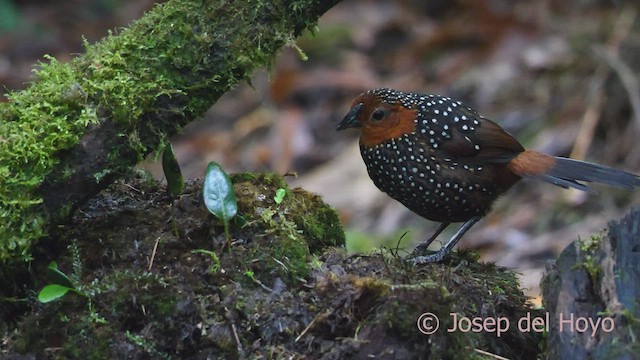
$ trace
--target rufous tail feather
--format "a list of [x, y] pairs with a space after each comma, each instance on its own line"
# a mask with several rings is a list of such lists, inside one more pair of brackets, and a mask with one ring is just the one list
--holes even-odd
[[597, 164], [561, 157], [555, 157], [537, 152], [528, 150], [521, 153], [510, 161], [507, 165], [510, 171], [519, 176], [538, 179], [556, 185], [567, 188], [571, 187], [584, 191], [592, 191], [590, 188], [581, 182], [591, 182], [604, 184], [617, 187], [628, 188], [632, 188], [640, 185], [640, 176], [628, 172]]

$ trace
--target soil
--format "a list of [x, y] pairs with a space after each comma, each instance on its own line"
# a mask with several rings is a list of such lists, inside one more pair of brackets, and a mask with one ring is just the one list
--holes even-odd
[[[149, 359], [264, 358], [315, 358], [330, 359], [374, 357], [392, 359], [460, 358], [477, 356], [475, 349], [513, 358], [536, 358], [543, 334], [518, 332], [514, 321], [525, 316], [541, 316], [525, 298], [513, 271], [490, 264], [478, 263], [475, 253], [456, 253], [442, 264], [412, 266], [402, 258], [402, 249], [385, 249], [364, 255], [350, 255], [344, 248], [344, 235], [335, 212], [317, 196], [300, 189], [289, 189], [281, 176], [242, 174], [232, 176], [241, 220], [231, 221], [231, 241], [226, 240], [222, 224], [203, 206], [201, 180], [188, 182], [182, 195], [173, 198], [154, 180], [138, 176], [113, 185], [76, 212], [73, 223], [41, 242], [34, 255], [37, 260], [24, 273], [25, 277], [2, 285], [5, 295], [22, 300], [0, 312], [5, 328], [17, 328], [0, 345], [1, 354], [8, 359], [105, 358]], [[513, 324], [505, 333], [444, 331], [452, 326], [452, 312], [461, 317], [505, 318]], [[44, 304], [37, 301], [37, 292], [47, 284], [57, 283], [55, 278], [46, 278], [48, 261], [56, 261], [59, 270], [68, 276], [76, 289], [58, 300]], [[415, 324], [422, 313], [435, 313], [440, 319], [440, 331], [425, 336]], [[287, 190], [280, 205], [272, 198], [279, 187]], [[26, 287], [15, 291], [17, 283]]]

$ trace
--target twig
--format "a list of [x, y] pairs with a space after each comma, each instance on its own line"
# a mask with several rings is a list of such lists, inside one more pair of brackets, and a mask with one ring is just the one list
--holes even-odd
[[124, 182], [122, 182], [122, 186], [123, 185], [136, 192], [141, 194], [142, 192], [142, 191], [132, 186], [131, 185]]
[[241, 358], [244, 357], [244, 352], [235, 324], [231, 315], [231, 313], [227, 307], [225, 307], [225, 311], [228, 322], [229, 321], [230, 325], [236, 344], [236, 346], [238, 354]]
[[273, 289], [265, 285], [259, 280], [252, 276], [250, 276], [250, 279], [255, 283], [261, 287], [261, 288], [270, 293], [274, 292], [273, 291]]
[[475, 348], [474, 347], [474, 351], [480, 354], [490, 357], [500, 360], [508, 360], [510, 359], [492, 353]]
[[321, 317], [322, 317], [326, 316], [326, 312], [324, 313], [320, 313], [315, 316], [312, 320], [300, 334], [301, 335], [298, 335], [294, 341], [294, 342], [298, 342], [313, 326], [317, 320]]
[[149, 262], [148, 270], [149, 272], [152, 268], [157, 250], [157, 248], [159, 243], [160, 237], [158, 237], [155, 242], [152, 252], [150, 261]]
[[240, 341], [237, 331], [237, 329], [234, 322], [231, 322], [231, 327], [234, 338], [236, 342], [237, 350], [240, 355], [244, 354], [241, 342]]

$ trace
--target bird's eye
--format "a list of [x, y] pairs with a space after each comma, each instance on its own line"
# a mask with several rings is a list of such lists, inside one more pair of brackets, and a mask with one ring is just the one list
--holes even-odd
[[377, 108], [379, 109], [374, 110], [372, 114], [371, 115], [371, 119], [374, 121], [379, 121], [383, 119], [386, 115], [386, 111], [383, 109]]

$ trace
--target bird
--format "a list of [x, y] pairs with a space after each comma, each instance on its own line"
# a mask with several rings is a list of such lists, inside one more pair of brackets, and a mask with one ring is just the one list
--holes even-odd
[[[457, 100], [442, 95], [413, 93], [386, 88], [365, 91], [354, 99], [350, 109], [337, 127], [338, 131], [350, 128], [360, 131], [359, 148], [369, 176], [378, 188], [421, 217], [440, 223], [436, 230], [416, 248], [410, 257], [414, 264], [432, 263], [442, 261], [465, 233], [490, 211], [495, 200], [523, 178], [540, 180], [562, 187], [594, 192], [586, 183], [590, 182], [631, 189], [640, 185], [640, 177], [635, 174], [603, 165], [562, 157], [557, 157], [524, 148], [515, 138], [493, 121], [482, 116], [474, 109]], [[424, 254], [427, 248], [450, 223], [462, 223], [456, 233], [435, 252]]]

